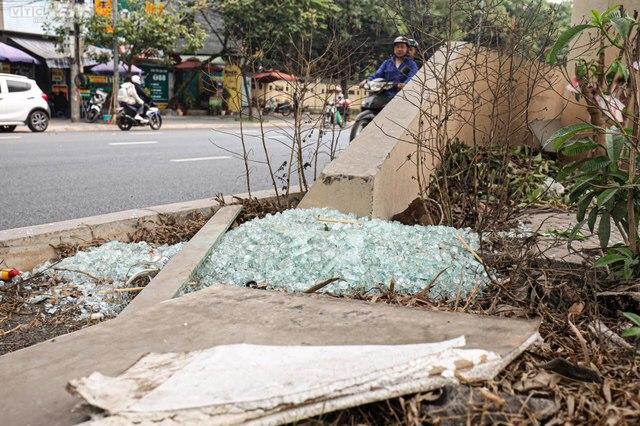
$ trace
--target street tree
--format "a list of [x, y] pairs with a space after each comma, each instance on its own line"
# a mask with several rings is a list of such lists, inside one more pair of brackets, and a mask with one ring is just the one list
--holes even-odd
[[[116, 44], [122, 47], [121, 59], [130, 70], [137, 58], [150, 57], [170, 60], [170, 54], [177, 51], [194, 52], [201, 48], [206, 34], [200, 25], [194, 21], [194, 16], [202, 6], [202, 2], [194, 2], [172, 1], [164, 8], [147, 9], [143, 0], [128, 0], [128, 8], [121, 11], [114, 25], [110, 16], [102, 16], [95, 14], [77, 13], [61, 21], [53, 21], [47, 28], [48, 32], [55, 36], [58, 46], [63, 46], [75, 24], [80, 31], [86, 45], [94, 45], [110, 48]], [[63, 2], [55, 6], [62, 11], [66, 9]], [[67, 5], [74, 4], [74, 0], [66, 0]], [[75, 22], [69, 23], [69, 18]]]
[[281, 59], [280, 54], [286, 54], [288, 49], [301, 39], [308, 40], [317, 31], [327, 30], [327, 21], [330, 15], [340, 10], [333, 0], [286, 0], [275, 2], [268, 0], [213, 0], [208, 3], [219, 12], [223, 18], [226, 32], [240, 43], [247, 54], [265, 56], [275, 61]]

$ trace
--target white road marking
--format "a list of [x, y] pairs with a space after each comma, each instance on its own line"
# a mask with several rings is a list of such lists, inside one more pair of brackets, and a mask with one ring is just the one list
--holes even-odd
[[107, 145], [114, 146], [133, 145], [155, 144], [159, 143], [156, 141], [136, 141], [134, 142], [116, 142], [110, 143]]
[[6, 140], [9, 139], [21, 139], [21, 136], [0, 136], [0, 139]]
[[[259, 134], [262, 132], [259, 130], [246, 130], [246, 129], [241, 133], [246, 134]], [[240, 135], [240, 131], [238, 128], [234, 133], [238, 135]]]
[[214, 160], [229, 159], [232, 157], [226, 156], [214, 156], [210, 157], [201, 157], [189, 158], [175, 159], [171, 159], [170, 162], [190, 162], [199, 161]]

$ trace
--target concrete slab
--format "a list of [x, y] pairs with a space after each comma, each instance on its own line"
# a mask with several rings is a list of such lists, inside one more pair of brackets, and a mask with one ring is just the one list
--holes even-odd
[[241, 205], [232, 205], [220, 208], [184, 247], [181, 251], [172, 258], [169, 262], [127, 306], [120, 314], [120, 316], [129, 314], [169, 299], [173, 298], [177, 293], [190, 279], [194, 271], [203, 261], [215, 244], [234, 222], [242, 209]]
[[[561, 236], [557, 237], [550, 234], [557, 233], [570, 232], [577, 223], [575, 213], [551, 212], [525, 213], [517, 218], [531, 230], [538, 233], [537, 250], [548, 259], [579, 264], [584, 264], [588, 259], [593, 260], [593, 253], [600, 250], [600, 244], [597, 232], [591, 234], [586, 223], [581, 229], [582, 234], [586, 237], [583, 241], [576, 240], [571, 243], [571, 250], [567, 246], [567, 238]], [[610, 245], [624, 242], [622, 236], [617, 228], [611, 227]]]
[[495, 352], [507, 359], [515, 358], [537, 335], [539, 320], [527, 321], [405, 308], [335, 298], [319, 295], [294, 295], [220, 285], [158, 304], [150, 308], [121, 317], [0, 357], [0, 382], [6, 390], [0, 410], [0, 425], [68, 425], [83, 419], [71, 410], [78, 401], [64, 390], [68, 381], [98, 371], [106, 375], [119, 375], [147, 352], [176, 352], [197, 350], [223, 344], [246, 343], [273, 345], [405, 344], [442, 341], [465, 335], [467, 339], [467, 348], [483, 349]]

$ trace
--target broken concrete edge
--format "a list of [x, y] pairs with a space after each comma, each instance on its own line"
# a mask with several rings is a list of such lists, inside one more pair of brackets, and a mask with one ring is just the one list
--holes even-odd
[[[501, 52], [463, 42], [455, 42], [443, 46], [434, 53], [407, 85], [362, 131], [340, 155], [326, 167], [302, 200], [300, 208], [329, 207], [345, 213], [388, 219], [401, 212], [424, 191], [435, 171], [439, 168], [445, 143], [455, 140], [473, 146], [491, 143], [534, 144], [528, 123], [560, 116], [563, 110], [561, 74], [546, 65], [541, 72], [539, 62], [519, 58], [515, 61], [506, 59]], [[511, 73], [510, 90], [501, 90], [503, 73]], [[545, 74], [544, 80], [533, 78]]]
[[216, 243], [234, 222], [242, 209], [241, 205], [231, 205], [220, 208], [196, 234], [185, 245], [149, 283], [125, 308], [118, 317], [123, 316], [175, 297], [181, 288], [191, 279], [197, 268], [201, 265]]
[[[429, 59], [429, 64], [423, 66], [402, 91], [365, 127], [360, 135], [354, 139], [341, 155], [328, 165], [300, 203], [300, 208], [323, 207], [333, 208], [345, 213], [353, 213], [360, 217], [370, 217], [388, 219], [404, 210], [419, 194], [418, 182], [414, 177], [417, 172], [415, 168], [407, 167], [407, 159], [416, 153], [416, 147], [413, 136], [421, 120], [421, 106], [427, 103], [424, 97], [425, 90], [437, 92], [440, 82], [439, 76], [444, 68], [462, 60], [467, 44], [463, 42], [456, 42], [451, 45], [449, 49], [441, 48]], [[433, 169], [439, 165], [432, 157], [433, 164], [427, 164]]]
[[[4, 230], [0, 230], [0, 260], [4, 260], [5, 265], [22, 270], [29, 270], [42, 263], [56, 257], [56, 251], [53, 246], [68, 243], [88, 242], [96, 239], [113, 240], [128, 242], [130, 233], [134, 232], [138, 224], [142, 221], [152, 223], [161, 215], [172, 216], [176, 218], [183, 218], [193, 213], [199, 213], [208, 219], [221, 207], [215, 198], [197, 200], [154, 206], [111, 213], [64, 221]], [[275, 190], [253, 191], [250, 197], [268, 201], [276, 200]], [[249, 198], [248, 192], [243, 194], [224, 196], [225, 204], [231, 204], [237, 201], [236, 198], [244, 199]], [[290, 199], [301, 199], [301, 194], [299, 188], [292, 188], [289, 195]]]

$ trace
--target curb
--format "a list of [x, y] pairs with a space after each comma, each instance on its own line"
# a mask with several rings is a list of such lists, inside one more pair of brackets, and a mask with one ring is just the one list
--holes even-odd
[[234, 222], [242, 209], [241, 205], [231, 205], [220, 208], [196, 234], [185, 245], [149, 283], [125, 308], [117, 317], [121, 317], [173, 298], [178, 292], [190, 279], [195, 271], [211, 251], [213, 246]]
[[[219, 203], [213, 198], [209, 198], [178, 203], [174, 203], [111, 213], [64, 221], [5, 230], [0, 230], [0, 258], [6, 265], [22, 270], [30, 270], [34, 267], [56, 256], [56, 251], [52, 246], [64, 243], [87, 242], [95, 239], [116, 240], [125, 242], [129, 240], [128, 234], [132, 233], [140, 220], [153, 221], [161, 214], [175, 216], [179, 218], [194, 212], [198, 212], [209, 218], [220, 209]], [[273, 190], [251, 192], [251, 198], [264, 199], [268, 200], [276, 197]], [[300, 195], [298, 188], [293, 188], [289, 195], [294, 198]], [[225, 196], [224, 199], [227, 204], [235, 203], [234, 196]], [[248, 198], [249, 194], [244, 193], [235, 196], [239, 198]]]

